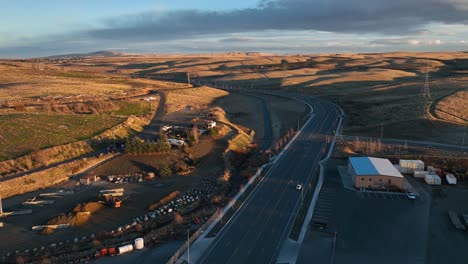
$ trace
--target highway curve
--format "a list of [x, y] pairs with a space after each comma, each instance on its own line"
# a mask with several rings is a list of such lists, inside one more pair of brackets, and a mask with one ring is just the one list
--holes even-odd
[[301, 192], [295, 189], [296, 184], [300, 183], [307, 186], [315, 176], [315, 172], [318, 168], [318, 163], [325, 154], [327, 148], [326, 139], [322, 135], [331, 135], [337, 126], [341, 113], [335, 106], [330, 103], [303, 96], [299, 98], [314, 106], [314, 114], [310, 122], [305, 125], [302, 132], [276, 164], [271, 169], [247, 200], [242, 207], [218, 235], [210, 246], [199, 259], [197, 263], [210, 264], [226, 263], [230, 264], [247, 263], [275, 263], [283, 242], [288, 236], [301, 201]]

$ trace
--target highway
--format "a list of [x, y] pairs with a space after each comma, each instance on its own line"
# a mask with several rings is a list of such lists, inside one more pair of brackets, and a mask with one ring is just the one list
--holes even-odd
[[236, 264], [241, 263], [275, 263], [283, 242], [288, 236], [301, 202], [302, 194], [294, 187], [298, 184], [303, 184], [305, 188], [317, 174], [313, 173], [318, 169], [318, 163], [324, 157], [328, 146], [325, 137], [319, 135], [331, 135], [336, 128], [341, 114], [337, 108], [330, 103], [307, 97], [299, 98], [313, 105], [314, 113], [310, 122], [306, 123], [301, 133], [269, 171], [265, 177], [257, 186], [241, 208], [226, 225], [199, 259], [197, 263], [215, 264], [222, 263]]

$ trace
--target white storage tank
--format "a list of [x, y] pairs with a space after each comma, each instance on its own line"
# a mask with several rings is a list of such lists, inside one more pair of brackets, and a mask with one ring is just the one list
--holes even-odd
[[142, 238], [136, 238], [135, 241], [135, 249], [140, 250], [144, 248], [144, 239]]
[[415, 170], [413, 175], [415, 179], [416, 178], [426, 178], [424, 177], [430, 173], [427, 171], [423, 171]]
[[119, 255], [127, 253], [133, 251], [133, 245], [131, 244], [127, 244], [129, 245], [122, 246], [118, 248], [118, 253]]
[[423, 161], [419, 160], [400, 160], [399, 163], [401, 170], [402, 173], [412, 173], [416, 170], [424, 171], [424, 166], [425, 166]]
[[446, 174], [446, 180], [448, 183], [449, 184], [453, 185], [457, 184], [457, 178], [452, 174]]

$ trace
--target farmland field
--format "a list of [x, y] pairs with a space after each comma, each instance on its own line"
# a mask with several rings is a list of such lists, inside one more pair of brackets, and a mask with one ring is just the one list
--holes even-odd
[[[0, 101], [24, 99], [25, 98], [31, 99], [55, 96], [100, 95], [116, 93], [123, 93], [133, 89], [139, 89], [156, 86], [162, 88], [172, 85], [167, 83], [155, 81], [139, 79], [138, 80], [118, 75], [88, 71], [81, 71], [77, 68], [56, 67], [51, 65], [35, 66], [35, 64], [23, 62], [7, 63], [0, 61]], [[40, 67], [38, 69], [32, 67]]]
[[126, 116], [135, 115], [140, 116], [150, 114], [151, 110], [151, 107], [149, 103], [140, 102], [136, 102], [120, 101], [118, 104], [119, 109], [111, 112], [114, 113], [112, 114]]
[[100, 133], [124, 121], [124, 118], [114, 117], [103, 115], [62, 115], [32, 114], [13, 114], [9, 115], [0, 115], [0, 151], [0, 160], [4, 160], [25, 154], [35, 150], [68, 143], [88, 138]]
[[[340, 105], [346, 114], [343, 132], [352, 135], [366, 135], [371, 136], [380, 135], [382, 123], [385, 129], [383, 137], [406, 139], [416, 138], [451, 143], [461, 143], [466, 123], [466, 97], [468, 74], [468, 54], [463, 52], [418, 53], [406, 52], [379, 54], [334, 54], [312, 55], [281, 55], [240, 53], [208, 55], [172, 55], [99, 58], [89, 58], [87, 62], [105, 65], [94, 70], [99, 71], [119, 70], [138, 75], [165, 79], [170, 78], [183, 82], [185, 77], [185, 72], [190, 71], [192, 78], [222, 85], [242, 86], [247, 89], [251, 88], [281, 90], [323, 97]], [[431, 114], [425, 113], [421, 91], [428, 71], [431, 96]], [[428, 122], [436, 133], [427, 133], [427, 127], [418, 124]]]

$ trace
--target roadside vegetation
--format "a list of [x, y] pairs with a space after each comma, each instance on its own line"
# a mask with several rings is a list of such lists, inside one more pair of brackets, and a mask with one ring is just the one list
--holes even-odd
[[153, 153], [166, 152], [171, 150], [171, 146], [165, 139], [160, 137], [157, 141], [151, 140], [143, 140], [138, 138], [134, 138], [131, 140], [127, 138], [125, 142], [125, 152], [129, 154], [149, 154]]

